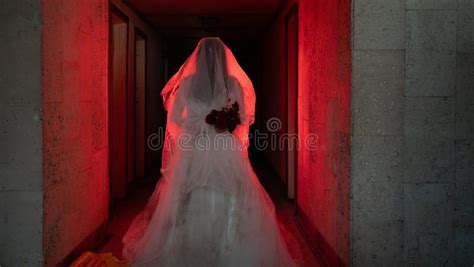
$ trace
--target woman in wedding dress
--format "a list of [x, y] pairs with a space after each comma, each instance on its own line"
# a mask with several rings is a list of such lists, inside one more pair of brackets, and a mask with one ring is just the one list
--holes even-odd
[[[161, 94], [168, 114], [162, 164], [162, 175], [146, 207], [134, 220], [123, 238], [123, 255], [134, 266], [266, 266], [295, 266], [279, 230], [273, 203], [259, 182], [250, 164], [247, 152], [249, 126], [254, 122], [255, 95], [252, 83], [237, 62], [232, 53], [219, 38], [203, 38], [190, 56], [166, 85]], [[240, 122], [235, 129], [224, 131], [206, 120], [212, 110], [222, 110], [227, 104], [236, 102], [238, 107], [238, 115]]]

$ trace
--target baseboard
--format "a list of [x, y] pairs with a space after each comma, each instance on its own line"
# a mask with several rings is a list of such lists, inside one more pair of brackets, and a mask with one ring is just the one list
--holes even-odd
[[106, 238], [106, 230], [107, 222], [104, 222], [100, 225], [90, 234], [77, 246], [59, 263], [55, 266], [68, 266], [75, 260], [83, 253], [87, 251], [92, 251], [94, 252], [97, 248], [99, 244], [101, 244], [103, 239]]
[[297, 206], [297, 217], [298, 227], [300, 231], [309, 244], [314, 254], [321, 255], [325, 262], [327, 266], [336, 267], [347, 267], [348, 265], [344, 264], [343, 260], [341, 259], [330, 245], [317, 229], [311, 224], [309, 219], [307, 215]]

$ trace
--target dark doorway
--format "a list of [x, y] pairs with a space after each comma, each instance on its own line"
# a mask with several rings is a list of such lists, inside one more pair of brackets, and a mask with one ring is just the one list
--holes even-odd
[[126, 190], [127, 179], [126, 175], [127, 171], [126, 164], [127, 137], [126, 133], [127, 125], [126, 121], [127, 91], [127, 65], [128, 33], [128, 18], [111, 5], [110, 12], [109, 73], [109, 166], [110, 188], [110, 197], [112, 201], [125, 196]]
[[135, 123], [134, 132], [134, 177], [145, 177], [146, 175], [145, 171], [146, 133], [146, 74], [147, 64], [146, 60], [147, 56], [146, 52], [147, 46], [147, 39], [145, 34], [138, 29], [136, 29], [135, 38], [135, 70], [134, 101], [134, 125]]

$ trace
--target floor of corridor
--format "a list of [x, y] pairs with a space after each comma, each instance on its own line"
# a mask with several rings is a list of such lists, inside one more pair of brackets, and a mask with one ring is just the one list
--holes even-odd
[[[314, 255], [302, 235], [298, 228], [298, 223], [293, 211], [293, 204], [284, 198], [284, 189], [282, 185], [263, 164], [259, 163], [253, 167], [262, 183], [276, 205], [277, 215], [284, 237], [288, 245], [291, 254], [299, 266], [325, 266], [322, 259], [319, 255]], [[133, 188], [127, 198], [117, 203], [113, 210], [112, 215], [107, 228], [107, 238], [99, 250], [101, 252], [111, 252], [118, 258], [122, 258], [121, 252], [122, 248], [121, 239], [133, 219], [136, 215], [145, 205], [154, 188], [154, 183], [148, 179], [148, 181], [141, 181], [134, 184]]]

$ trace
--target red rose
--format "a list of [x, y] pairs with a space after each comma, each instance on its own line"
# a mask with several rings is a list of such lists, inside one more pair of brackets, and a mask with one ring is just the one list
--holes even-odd
[[216, 110], [212, 110], [210, 114], [207, 115], [205, 120], [207, 124], [214, 125], [216, 123], [217, 115], [219, 112]]
[[238, 111], [239, 109], [239, 105], [237, 101], [235, 101], [232, 106], [232, 108]]
[[220, 133], [227, 131], [231, 133], [236, 129], [237, 125], [242, 124], [239, 115], [239, 105], [237, 101], [230, 105], [230, 100], [229, 98], [227, 105], [223, 107], [220, 111], [212, 110], [210, 114], [207, 115], [205, 119], [206, 123], [210, 124], [215, 126], [216, 131]]
[[224, 112], [219, 112], [217, 115], [215, 124], [216, 130], [226, 131], [225, 130], [227, 129], [228, 125], [228, 121]]

